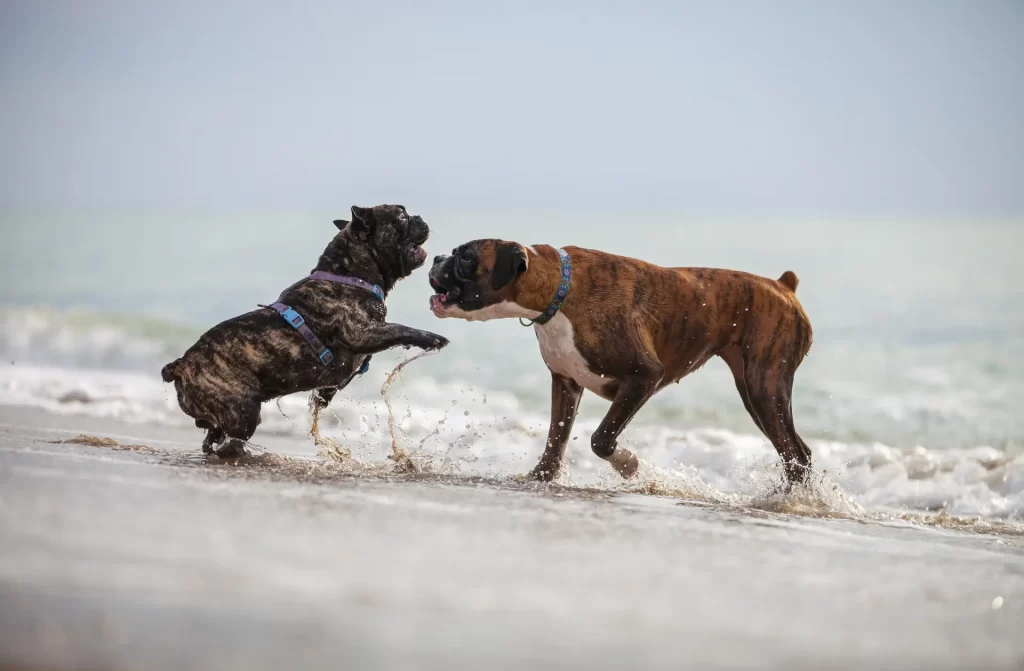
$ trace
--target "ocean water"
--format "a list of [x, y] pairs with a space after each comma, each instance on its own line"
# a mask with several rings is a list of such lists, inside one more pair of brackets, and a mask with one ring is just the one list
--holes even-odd
[[[665, 265], [730, 267], [775, 277], [792, 268], [802, 280], [798, 292], [815, 328], [815, 344], [797, 376], [793, 403], [797, 427], [813, 449], [821, 505], [827, 514], [856, 515], [944, 514], [1021, 524], [1024, 518], [1024, 291], [1016, 268], [1024, 237], [1019, 224], [966, 222], [696, 221], [679, 216], [542, 213], [421, 213], [434, 229], [426, 248], [434, 255], [474, 237], [500, 237], [528, 243], [571, 244], [627, 254]], [[32, 406], [55, 414], [106, 417], [147, 424], [189, 425], [158, 369], [185, 350], [206, 327], [268, 301], [311, 269], [343, 213], [243, 214], [180, 212], [7, 212], [0, 215], [0, 404]], [[425, 267], [398, 285], [388, 303], [390, 320], [437, 331], [453, 341], [447, 349], [408, 365], [390, 391], [400, 443], [428, 468], [463, 474], [506, 475], [526, 472], [538, 458], [547, 429], [549, 380], [531, 331], [512, 320], [477, 324], [433, 318]], [[609, 404], [587, 394], [568, 450], [565, 482], [747, 504], [764, 501], [779, 479], [778, 457], [744, 412], [725, 364], [717, 360], [653, 399], [638, 415], [621, 439], [644, 461], [641, 483], [625, 484], [589, 452], [589, 437]], [[371, 371], [338, 396], [319, 424], [322, 432], [364, 462], [383, 460], [391, 449], [386, 406], [379, 390], [388, 372], [411, 352], [397, 351], [375, 357]], [[304, 394], [265, 406], [260, 433], [309, 441], [310, 419]]]

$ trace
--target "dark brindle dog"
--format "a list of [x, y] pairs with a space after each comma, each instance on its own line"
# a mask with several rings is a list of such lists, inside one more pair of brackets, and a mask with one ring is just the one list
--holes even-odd
[[175, 383], [179, 405], [207, 434], [202, 447], [207, 454], [215, 449], [220, 457], [238, 456], [259, 425], [261, 403], [287, 394], [316, 389], [315, 404], [325, 408], [336, 393], [367, 367], [372, 354], [398, 346], [440, 349], [449, 342], [442, 336], [385, 321], [386, 311], [384, 299], [396, 282], [423, 264], [427, 255], [422, 246], [429, 234], [429, 227], [419, 216], [409, 216], [401, 205], [382, 205], [371, 208], [351, 207], [352, 222], [334, 221], [339, 231], [321, 255], [312, 275], [285, 290], [276, 303], [228, 320], [210, 329], [179, 359], [162, 368], [163, 380]]
[[583, 388], [613, 403], [592, 438], [592, 450], [627, 478], [638, 471], [638, 459], [616, 441], [634, 415], [653, 394], [704, 365], [712, 356], [721, 356], [730, 367], [746, 410], [781, 455], [789, 484], [804, 481], [810, 469], [811, 452], [794, 428], [791, 406], [793, 375], [811, 346], [812, 327], [795, 294], [798, 278], [790, 271], [775, 280], [729, 270], [698, 268], [663, 268], [638, 260], [576, 247], [560, 250], [547, 246], [526, 247], [517, 243], [491, 239], [469, 242], [455, 249], [452, 256], [437, 256], [428, 277], [435, 292], [430, 305], [436, 317], [481, 320], [509, 317], [531, 320], [552, 379], [551, 422], [545, 451], [530, 476], [547, 481], [558, 475]]

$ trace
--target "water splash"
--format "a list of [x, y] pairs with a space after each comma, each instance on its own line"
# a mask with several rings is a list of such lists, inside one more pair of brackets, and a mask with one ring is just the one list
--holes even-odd
[[399, 432], [396, 426], [393, 408], [389, 394], [389, 390], [403, 369], [411, 363], [421, 358], [434, 354], [438, 350], [423, 350], [417, 354], [400, 362], [387, 376], [380, 390], [387, 409], [388, 419], [388, 430], [391, 440], [392, 451], [388, 458], [396, 464], [398, 471], [417, 473], [422, 471], [421, 467], [413, 461], [409, 454], [399, 445], [398, 436]]

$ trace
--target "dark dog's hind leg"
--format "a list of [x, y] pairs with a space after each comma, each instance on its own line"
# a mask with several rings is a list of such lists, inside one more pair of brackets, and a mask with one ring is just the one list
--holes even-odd
[[259, 400], [244, 400], [237, 403], [227, 421], [222, 422], [223, 433], [227, 435], [228, 439], [225, 444], [216, 449], [216, 454], [222, 458], [231, 458], [245, 455], [245, 443], [252, 437], [261, 421], [260, 412], [261, 407]]
[[212, 454], [214, 451], [214, 447], [222, 442], [225, 437], [223, 430], [216, 427], [209, 426], [207, 433], [202, 444], [202, 450], [204, 454]]

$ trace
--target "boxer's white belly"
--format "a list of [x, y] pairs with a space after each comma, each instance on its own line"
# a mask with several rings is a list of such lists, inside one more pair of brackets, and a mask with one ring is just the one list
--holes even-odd
[[606, 397], [604, 389], [610, 380], [594, 373], [575, 345], [573, 326], [567, 317], [560, 313], [546, 324], [534, 326], [543, 359], [550, 370], [555, 373], [574, 380], [584, 388], [602, 397]]

